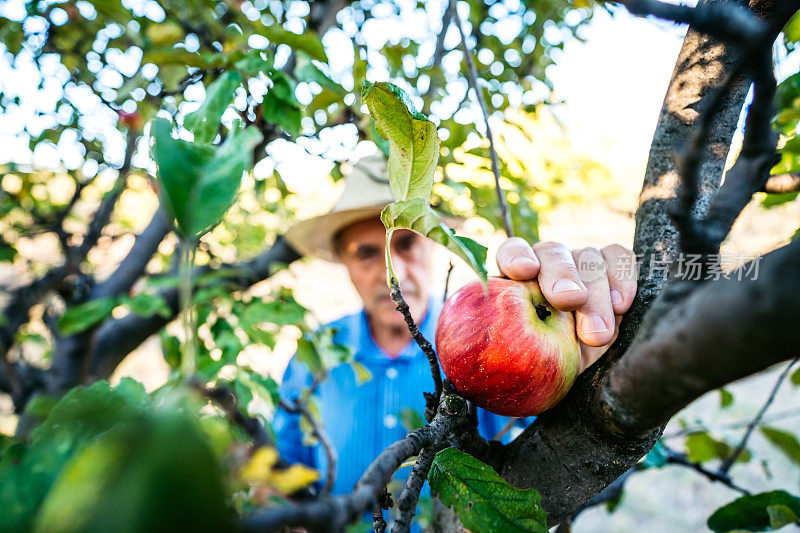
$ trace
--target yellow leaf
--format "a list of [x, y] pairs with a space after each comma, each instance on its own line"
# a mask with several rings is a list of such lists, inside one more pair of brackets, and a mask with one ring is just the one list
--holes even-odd
[[272, 471], [268, 484], [285, 494], [290, 494], [309, 485], [320, 478], [319, 472], [300, 464], [295, 464], [285, 469]]
[[241, 468], [239, 472], [239, 477], [244, 481], [252, 483], [264, 481], [268, 481], [271, 476], [271, 470], [278, 459], [278, 453], [273, 447], [262, 447], [256, 451], [250, 461]]

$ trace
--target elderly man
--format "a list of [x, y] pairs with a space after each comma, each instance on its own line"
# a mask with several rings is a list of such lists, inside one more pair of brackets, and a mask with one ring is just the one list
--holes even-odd
[[[424, 413], [425, 402], [422, 392], [434, 389], [427, 359], [411, 338], [403, 318], [388, 295], [384, 258], [385, 230], [378, 216], [383, 207], [392, 200], [383, 156], [374, 156], [360, 160], [347, 177], [344, 192], [330, 213], [298, 223], [287, 234], [287, 239], [299, 252], [344, 264], [363, 304], [363, 310], [334, 321], [335, 341], [355, 349], [354, 359], [366, 367], [373, 377], [360, 385], [349, 364], [336, 367], [318, 389], [320, 416], [338, 453], [339, 463], [333, 493], [348, 493], [371, 462], [385, 448], [406, 435], [399, 418], [405, 407]], [[582, 371], [599, 357], [616, 336], [620, 316], [628, 310], [636, 293], [636, 281], [614, 278], [612, 268], [606, 268], [607, 274], [581, 279], [576, 263], [579, 252], [553, 242], [538, 242], [532, 247], [522, 239], [511, 238], [498, 249], [497, 259], [500, 272], [511, 279], [524, 280], [538, 278], [546, 299], [558, 309], [575, 311], [577, 332], [582, 348]], [[397, 278], [413, 317], [425, 337], [432, 342], [442, 299], [431, 293], [433, 243], [410, 231], [395, 231], [390, 245]], [[326, 473], [326, 460], [322, 447], [304, 447], [297, 416], [279, 410], [274, 421], [280, 454], [288, 461], [305, 463]], [[312, 383], [312, 377], [302, 364], [292, 357], [284, 376], [280, 394], [293, 400]], [[633, 259], [633, 253], [620, 245], [610, 245], [600, 252], [589, 250], [579, 256], [600, 263], [592, 270], [619, 262], [621, 258]], [[491, 440], [509, 419], [479, 410], [479, 432]], [[523, 428], [530, 420], [518, 421]]]

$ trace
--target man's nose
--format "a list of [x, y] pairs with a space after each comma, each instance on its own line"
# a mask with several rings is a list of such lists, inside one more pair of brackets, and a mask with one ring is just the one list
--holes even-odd
[[406, 261], [401, 258], [392, 257], [392, 264], [398, 283], [402, 284], [408, 277], [409, 269]]

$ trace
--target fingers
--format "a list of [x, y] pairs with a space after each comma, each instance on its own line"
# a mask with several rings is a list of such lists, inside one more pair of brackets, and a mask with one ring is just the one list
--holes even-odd
[[637, 290], [638, 266], [634, 252], [618, 244], [613, 244], [602, 248], [601, 252], [607, 266], [607, 274], [614, 314], [621, 315], [627, 312], [630, 308], [636, 295]]
[[500, 272], [504, 275], [513, 280], [522, 281], [534, 279], [539, 273], [540, 268], [540, 264], [530, 245], [524, 239], [517, 237], [513, 237], [506, 240], [500, 247], [497, 252], [497, 262]]
[[584, 371], [602, 356], [616, 339], [619, 331], [619, 325], [622, 319], [622, 315], [615, 315], [615, 321], [614, 334], [609, 342], [605, 345], [598, 347], [589, 346], [581, 342], [580, 344], [581, 354], [581, 362], [579, 374]]
[[593, 248], [587, 248], [580, 250], [576, 250], [572, 253], [582, 279], [588, 289], [588, 300], [575, 313], [577, 334], [579, 339], [588, 346], [600, 347], [610, 342], [614, 334], [614, 317], [607, 273], [607, 266], [601, 252]]
[[538, 279], [544, 297], [556, 308], [564, 311], [575, 310], [585, 305], [589, 297], [588, 291], [580, 277], [572, 254], [568, 248], [562, 244], [553, 242], [539, 242], [533, 245], [533, 250], [540, 263], [540, 268]]

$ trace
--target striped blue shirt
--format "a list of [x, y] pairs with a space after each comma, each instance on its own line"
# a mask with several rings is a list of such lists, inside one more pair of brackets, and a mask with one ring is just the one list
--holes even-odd
[[[349, 493], [372, 461], [386, 448], [407, 435], [401, 420], [401, 412], [408, 407], [423, 415], [425, 408], [424, 391], [433, 392], [434, 388], [428, 359], [413, 340], [394, 358], [379, 348], [372, 339], [367, 321], [366, 312], [360, 312], [345, 316], [328, 325], [336, 329], [335, 342], [355, 349], [354, 360], [366, 367], [372, 375], [371, 379], [360, 384], [351, 365], [345, 364], [332, 369], [328, 378], [320, 384], [317, 393], [321, 419], [338, 453], [337, 475], [333, 489], [334, 494]], [[299, 462], [319, 470], [323, 480], [327, 474], [326, 456], [321, 446], [308, 447], [303, 445], [298, 416], [280, 409], [276, 412], [273, 423], [281, 456], [289, 462]], [[312, 383], [313, 379], [307, 368], [293, 357], [285, 372], [280, 390], [282, 398], [294, 400]], [[487, 440], [492, 439], [509, 419], [478, 409], [479, 431]], [[437, 319], [441, 308], [440, 298], [430, 300], [427, 314], [420, 326], [420, 331], [433, 343]], [[395, 479], [404, 481], [412, 468], [402, 468], [396, 473]], [[535, 417], [518, 420], [518, 427], [527, 427]], [[507, 432], [502, 441], [507, 442], [517, 431]]]

